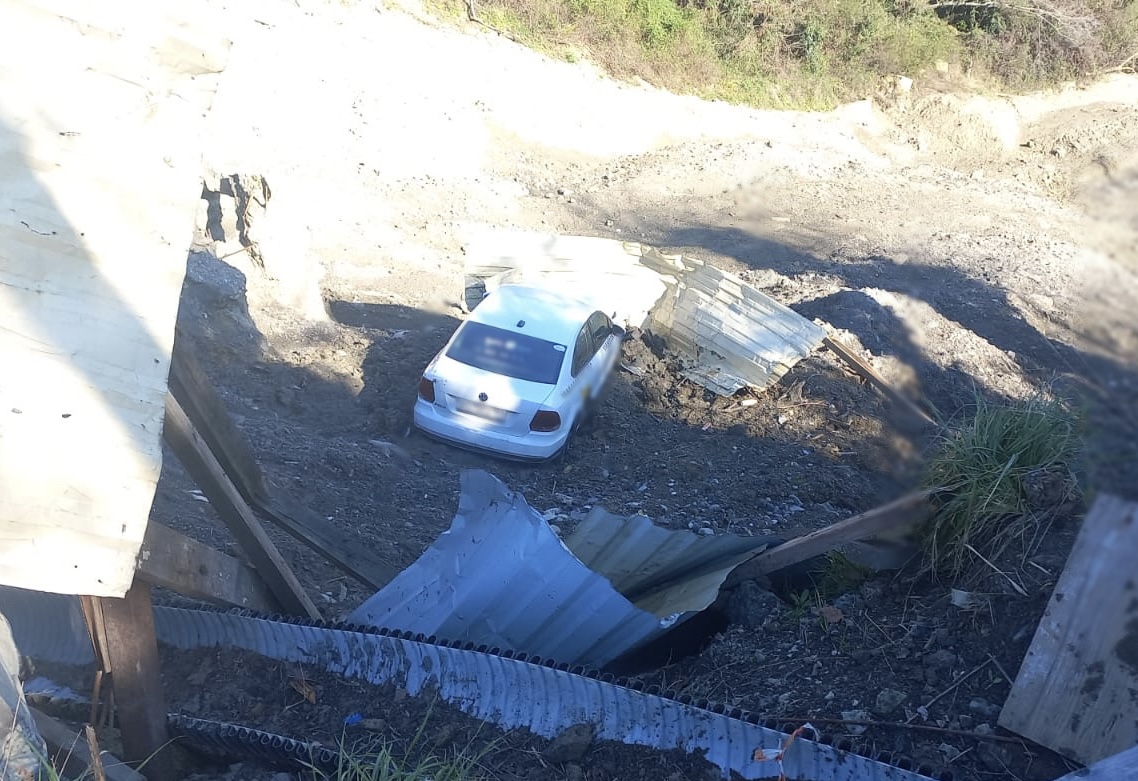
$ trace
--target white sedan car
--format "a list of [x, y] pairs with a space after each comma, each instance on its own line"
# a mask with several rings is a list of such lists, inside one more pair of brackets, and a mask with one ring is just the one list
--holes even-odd
[[432, 436], [457, 445], [515, 459], [539, 461], [553, 457], [564, 449], [572, 432], [597, 401], [618, 360], [624, 333], [606, 314], [582, 302], [542, 289], [510, 284], [497, 289], [481, 301], [428, 366], [420, 381], [413, 419], [418, 428]]

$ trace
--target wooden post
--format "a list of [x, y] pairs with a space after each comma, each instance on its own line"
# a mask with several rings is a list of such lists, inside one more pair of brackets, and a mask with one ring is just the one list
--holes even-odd
[[176, 781], [169, 761], [159, 753], [169, 742], [166, 719], [167, 715], [162, 687], [152, 605], [149, 585], [136, 579], [124, 598], [85, 597], [85, 607], [93, 642], [105, 672], [110, 672], [123, 748], [123, 760], [136, 763], [145, 762], [144, 775], [152, 781]]

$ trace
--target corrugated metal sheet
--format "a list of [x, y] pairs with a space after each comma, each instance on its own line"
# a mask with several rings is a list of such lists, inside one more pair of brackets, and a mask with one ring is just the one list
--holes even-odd
[[778, 380], [793, 365], [819, 347], [825, 334], [822, 328], [744, 282], [739, 277], [687, 256], [666, 254], [642, 244], [604, 239], [469, 227], [466, 251], [467, 304], [474, 307], [483, 292], [505, 284], [525, 283], [545, 286], [594, 303], [623, 324], [646, 328], [666, 338], [668, 349], [682, 360], [687, 378], [721, 395], [730, 395], [745, 387], [762, 388]]
[[523, 498], [485, 471], [464, 471], [458, 511], [450, 528], [414, 563], [347, 617], [352, 622], [503, 648], [598, 667], [652, 639], [713, 602], [724, 579], [735, 566], [764, 546], [760, 539], [726, 535], [710, 538], [658, 528], [644, 515], [623, 519], [596, 509], [564, 544]]
[[820, 346], [826, 333], [821, 327], [747, 284], [736, 276], [689, 257], [646, 253], [641, 260], [644, 264], [675, 280], [669, 287], [669, 294], [653, 309], [647, 328], [666, 337], [669, 349], [679, 354], [685, 363], [685, 377], [722, 395], [730, 395], [745, 387], [762, 388], [777, 381], [795, 364]]
[[[155, 628], [161, 642], [180, 649], [238, 648], [375, 684], [393, 684], [414, 697], [427, 690], [470, 715], [508, 730], [522, 728], [549, 739], [578, 722], [594, 724], [598, 738], [660, 749], [702, 753], [726, 775], [732, 770], [745, 779], [774, 779], [782, 772], [792, 781], [933, 781], [928, 776], [803, 738], [794, 740], [781, 764], [769, 757], [786, 743], [787, 735], [759, 724], [755, 715], [711, 705], [688, 704], [538, 663], [409, 639], [242, 615], [156, 607]], [[0, 609], [7, 614], [22, 653], [49, 661], [65, 661], [83, 654], [92, 659], [90, 643], [83, 635], [73, 636], [66, 647], [43, 633], [45, 623], [63, 622], [61, 613], [74, 598], [0, 588]]]

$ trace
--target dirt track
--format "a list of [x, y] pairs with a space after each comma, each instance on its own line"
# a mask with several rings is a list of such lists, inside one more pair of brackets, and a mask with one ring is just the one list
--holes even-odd
[[[1136, 496], [1138, 350], [1138, 79], [1120, 77], [1088, 89], [1019, 99], [894, 92], [824, 115], [758, 112], [606, 82], [585, 66], [547, 61], [485, 31], [439, 29], [399, 12], [306, 3], [302, 9], [267, 4], [223, 12], [235, 44], [206, 138], [206, 163], [220, 174], [258, 174], [269, 182], [273, 196], [256, 229], [266, 269], [252, 265], [232, 235], [219, 244], [200, 236], [187, 280], [180, 325], [273, 479], [404, 567], [451, 521], [460, 468], [488, 463], [408, 433], [416, 378], [460, 317], [463, 222], [630, 239], [684, 251], [732, 270], [801, 313], [843, 330], [884, 374], [952, 416], [978, 391], [1010, 399], [1048, 385], [1089, 400], [1093, 443], [1085, 477], [1094, 488]], [[814, 355], [743, 412], [677, 379], [647, 349], [634, 344], [628, 357], [650, 367], [644, 379], [622, 373], [597, 420], [560, 463], [536, 468], [492, 463], [491, 469], [542, 511], [555, 508], [563, 525], [597, 502], [616, 512], [644, 512], [666, 526], [759, 534], [806, 531], [891, 498], [909, 488], [925, 438], [896, 421], [887, 403], [826, 354]], [[206, 504], [191, 500], [189, 480], [171, 464], [160, 487], [155, 514], [209, 543], [229, 544]], [[304, 583], [334, 617], [347, 612], [367, 594], [304, 550], [280, 540]], [[994, 649], [1012, 667], [1030, 637]]]

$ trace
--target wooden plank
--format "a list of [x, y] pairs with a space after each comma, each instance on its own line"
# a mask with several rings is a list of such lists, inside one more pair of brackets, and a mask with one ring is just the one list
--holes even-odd
[[173, 395], [167, 397], [164, 437], [240, 544], [284, 610], [314, 618], [320, 618], [319, 612], [249, 507], [191, 423]]
[[160, 752], [169, 744], [165, 703], [159, 665], [150, 586], [137, 579], [124, 598], [92, 597], [91, 601], [99, 618], [94, 624], [94, 631], [104, 636], [93, 638], [96, 645], [107, 649], [105, 663], [110, 672], [123, 748], [123, 758], [129, 762], [146, 762], [147, 777], [154, 781], [173, 781], [176, 777], [170, 764]]
[[176, 332], [169, 380], [170, 390], [226, 473], [249, 503], [255, 505], [267, 497], [261, 470], [250, 446], [238, 429], [219, 395], [190, 350], [185, 337]]
[[[916, 417], [931, 425], [937, 425], [935, 420], [923, 409], [917, 404], [903, 395], [875, 371], [872, 367], [845, 344], [831, 336], [823, 338], [823, 345], [832, 351], [840, 358], [856, 373], [872, 384], [890, 400], [911, 412]], [[925, 404], [931, 407], [931, 403], [925, 400]]]
[[1092, 764], [1138, 744], [1138, 624], [1138, 504], [1101, 494], [1088, 512], [1066, 566], [1057, 583], [1000, 716], [999, 725], [1084, 764]]
[[924, 520], [929, 511], [928, 500], [934, 491], [921, 491], [904, 496], [887, 504], [794, 539], [761, 553], [736, 567], [724, 582], [723, 588], [730, 588], [744, 581], [759, 577], [828, 552], [846, 543], [883, 533], [899, 530]]
[[271, 613], [280, 611], [280, 605], [255, 569], [234, 557], [229, 556], [151, 520], [139, 555], [137, 576], [151, 584], [170, 589], [182, 595], [214, 604], [240, 607], [252, 610]]
[[[86, 739], [66, 725], [34, 708], [28, 707], [37, 729], [47, 745], [53, 765], [62, 777], [92, 779], [97, 778], [93, 770], [94, 756], [88, 747]], [[147, 781], [146, 777], [107, 751], [99, 751], [97, 755], [107, 781]]]
[[383, 560], [357, 536], [344, 531], [299, 503], [288, 499], [285, 493], [266, 483], [248, 442], [234, 424], [220, 397], [182, 341], [176, 341], [170, 383], [172, 392], [193, 425], [246, 502], [261, 515], [363, 584], [378, 590], [398, 574], [398, 568]]
[[1128, 749], [1098, 762], [1090, 766], [1071, 772], [1055, 781], [1124, 781], [1138, 778], [1138, 745]]

